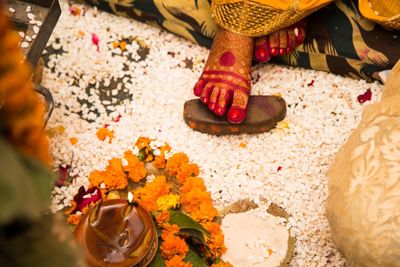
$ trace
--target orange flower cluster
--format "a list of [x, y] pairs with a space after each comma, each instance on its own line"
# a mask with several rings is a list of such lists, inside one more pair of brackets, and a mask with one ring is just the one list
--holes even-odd
[[32, 83], [30, 81], [32, 73], [19, 48], [20, 36], [10, 28], [7, 16], [0, 6], [0, 91], [0, 124], [1, 134], [16, 147], [28, 155], [36, 158], [47, 165], [51, 164], [51, 159], [49, 151], [49, 142], [43, 130], [44, 124], [44, 116], [45, 106], [39, 98], [38, 94], [34, 90]]
[[187, 262], [184, 262], [182, 256], [175, 256], [165, 262], [166, 266], [167, 267], [192, 267], [192, 264]]
[[124, 171], [128, 172], [128, 176], [132, 181], [137, 182], [146, 177], [146, 173], [145, 164], [141, 161], [140, 161], [136, 155], [135, 155], [130, 151], [126, 151], [124, 154], [124, 158], [128, 161], [128, 165], [124, 167]]
[[192, 176], [193, 177], [198, 175], [199, 173], [199, 169], [197, 165], [195, 164], [189, 163], [189, 160], [186, 154], [182, 153], [176, 153], [169, 159], [166, 165], [167, 170], [170, 175], [176, 175], [176, 178], [182, 183], [184, 183], [187, 178]]
[[213, 266], [210, 267], [233, 267], [230, 263], [220, 262], [219, 263], [215, 263], [211, 265]]
[[212, 222], [205, 222], [207, 223], [202, 223], [202, 225], [210, 234], [210, 238], [207, 238], [207, 244], [209, 247], [213, 257], [215, 258], [217, 257], [221, 257], [224, 252], [226, 251], [226, 247], [224, 245], [224, 236], [221, 229], [220, 225], [216, 223]]
[[156, 211], [158, 207], [156, 202], [159, 197], [168, 194], [170, 189], [165, 176], [157, 176], [153, 181], [148, 183], [142, 188], [137, 189], [134, 193], [135, 199], [140, 205], [148, 211], [150, 212], [152, 211]]
[[170, 219], [170, 212], [167, 210], [159, 212], [158, 212], [155, 217], [157, 223], [160, 227], [164, 227], [164, 224], [168, 223], [168, 222]]
[[104, 141], [105, 141], [108, 136], [109, 139], [109, 143], [112, 143], [112, 139], [114, 138], [114, 131], [112, 131], [107, 128], [103, 128], [105, 127], [98, 129], [98, 132], [97, 130], [96, 134], [99, 140]]
[[167, 259], [171, 259], [175, 256], [178, 256], [183, 257], [187, 254], [188, 250], [188, 247], [184, 239], [183, 239], [178, 236], [179, 228], [177, 225], [170, 225], [172, 226], [166, 228], [162, 231], [161, 238], [163, 242], [161, 246], [161, 254], [163, 258]]
[[127, 176], [124, 170], [121, 159], [114, 158], [110, 160], [109, 159], [109, 163], [105, 171], [93, 171], [89, 176], [89, 180], [92, 185], [98, 187], [103, 182], [108, 189], [123, 189], [127, 187], [128, 183]]
[[218, 215], [218, 211], [214, 207], [212, 202], [211, 193], [207, 192], [203, 181], [201, 178], [193, 177], [188, 177], [185, 182], [181, 188], [182, 193], [181, 198], [181, 202], [183, 207], [185, 211], [189, 213], [192, 218], [198, 221], [211, 221]]

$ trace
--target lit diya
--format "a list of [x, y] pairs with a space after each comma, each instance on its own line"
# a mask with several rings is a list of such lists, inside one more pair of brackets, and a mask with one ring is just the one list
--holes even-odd
[[129, 192], [128, 201], [119, 199], [101, 201], [87, 213], [83, 217], [73, 232], [78, 243], [83, 249], [87, 261], [90, 266], [97, 267], [108, 266], [112, 267], [145, 266], [149, 265], [155, 256], [157, 251], [158, 241], [156, 229], [150, 214], [135, 202], [133, 202], [133, 194]]

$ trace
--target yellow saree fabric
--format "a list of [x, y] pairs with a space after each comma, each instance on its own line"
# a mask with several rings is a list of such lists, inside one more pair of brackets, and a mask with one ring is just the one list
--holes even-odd
[[[266, 35], [270, 33], [287, 27], [297, 22], [313, 12], [335, 0], [213, 0], [212, 5], [214, 19], [218, 25], [230, 31], [245, 35], [254, 37]], [[360, 0], [359, 5], [361, 12], [366, 18], [391, 28], [400, 29], [400, 1], [396, 0], [381, 1], [379, 0]]]
[[217, 24], [230, 31], [253, 37], [266, 35], [272, 32], [282, 29], [291, 25], [302, 19], [311, 13], [328, 4], [334, 0], [214, 0], [212, 4], [214, 18]]

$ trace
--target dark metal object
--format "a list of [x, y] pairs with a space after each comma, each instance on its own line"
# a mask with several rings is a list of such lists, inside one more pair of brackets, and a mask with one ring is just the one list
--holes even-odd
[[[6, 3], [7, 8], [13, 8], [16, 12], [10, 15], [10, 19], [15, 30], [19, 32], [24, 32], [26, 36], [32, 37], [35, 33], [33, 28], [34, 24], [29, 24], [30, 20], [27, 16], [26, 8], [31, 5], [31, 13], [35, 15], [35, 20], [42, 22], [42, 23], [35, 39], [30, 44], [28, 48], [22, 50], [26, 56], [27, 61], [35, 68], [41, 56], [52, 33], [61, 14], [61, 9], [58, 0], [26, 0], [22, 1], [18, 0], [7, 0]], [[52, 114], [54, 107], [54, 100], [50, 91], [39, 84], [35, 84], [35, 90], [43, 96], [46, 103], [45, 126], [47, 124]]]
[[40, 93], [44, 98], [46, 103], [46, 108], [45, 113], [46, 111], [45, 120], [45, 124], [46, 126], [52, 114], [54, 107], [54, 100], [52, 96], [52, 95], [48, 89], [42, 86], [37, 84], [35, 87], [36, 92]]
[[10, 19], [16, 30], [24, 32], [26, 35], [31, 36], [35, 34], [33, 30], [33, 25], [29, 23], [30, 20], [27, 16], [26, 10], [27, 6], [31, 6], [31, 13], [36, 16], [35, 20], [41, 21], [42, 24], [36, 38], [30, 44], [28, 48], [23, 50], [26, 55], [27, 60], [34, 68], [41, 56], [61, 14], [61, 9], [58, 0], [26, 0], [22, 1], [16, 0], [6, 0], [6, 6], [15, 9], [15, 13], [11, 15]]

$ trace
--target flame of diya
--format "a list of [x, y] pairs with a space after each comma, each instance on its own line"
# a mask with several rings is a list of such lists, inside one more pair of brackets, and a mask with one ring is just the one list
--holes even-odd
[[156, 230], [152, 219], [149, 213], [135, 203], [131, 203], [125, 200], [117, 199], [100, 201], [90, 212], [86, 213], [74, 230], [74, 234], [77, 241], [83, 250], [88, 264], [93, 267], [100, 267], [105, 266], [114, 267], [145, 266], [149, 265], [157, 252], [158, 240]]

